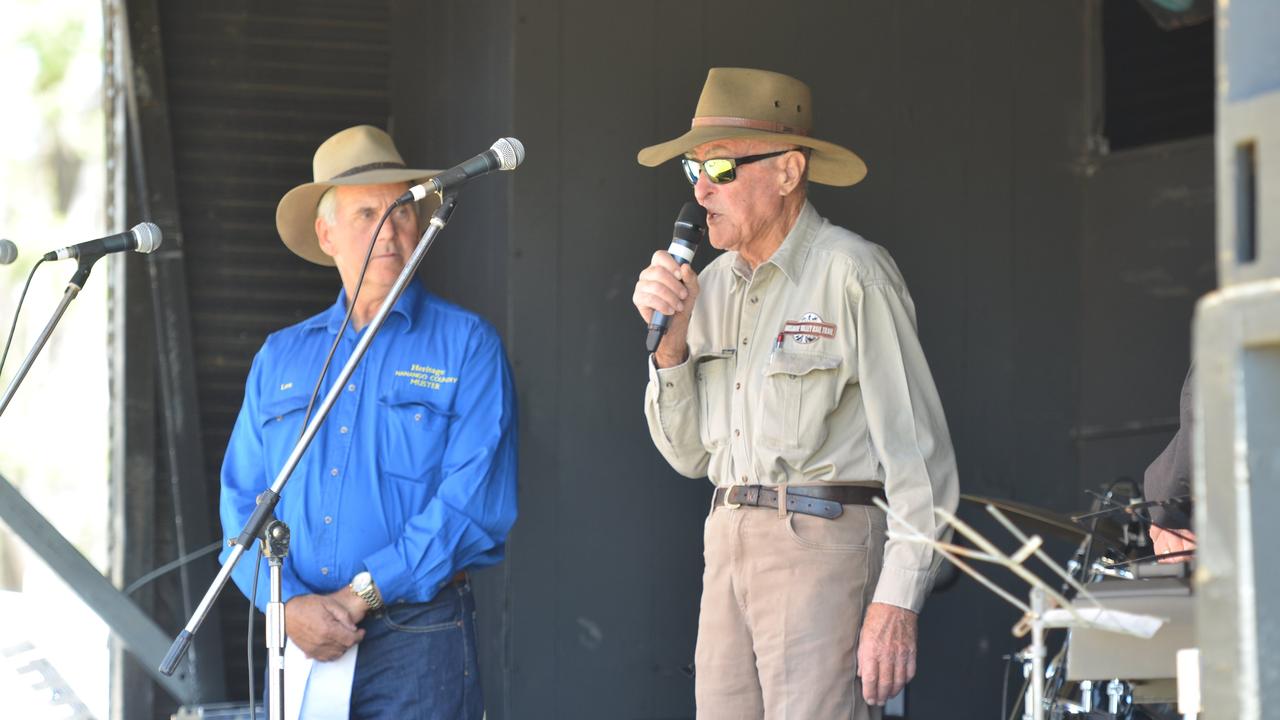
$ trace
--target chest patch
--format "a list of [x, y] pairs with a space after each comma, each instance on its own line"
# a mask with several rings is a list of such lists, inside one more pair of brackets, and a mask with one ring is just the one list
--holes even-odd
[[791, 336], [797, 344], [806, 345], [824, 338], [831, 339], [835, 337], [837, 327], [833, 324], [824, 322], [818, 314], [813, 312], [807, 312], [797, 321], [785, 321], [781, 335], [786, 336]]
[[412, 362], [408, 369], [395, 371], [395, 376], [406, 379], [410, 385], [438, 391], [443, 385], [454, 384], [458, 382], [458, 378], [448, 374], [445, 370]]

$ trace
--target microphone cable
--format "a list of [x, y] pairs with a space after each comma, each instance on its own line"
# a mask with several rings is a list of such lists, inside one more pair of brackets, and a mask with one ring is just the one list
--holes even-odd
[[[304, 434], [329, 367], [353, 315], [355, 306], [381, 229], [392, 212], [398, 208], [399, 204], [393, 202], [382, 214], [372, 234], [352, 296], [348, 300], [348, 308], [341, 325], [328, 352], [313, 389], [300, 426], [299, 441]], [[247, 658], [250, 720], [256, 720], [255, 675], [255, 667], [253, 649], [253, 631], [256, 607], [255, 601], [262, 554], [260, 542], [258, 547], [249, 606], [247, 629]]]
[[0, 373], [2, 373], [6, 358], [16, 331], [16, 327], [21, 309], [25, 300], [31, 282], [36, 271], [45, 260], [41, 257], [32, 267], [29, 273], [18, 301], [14, 314], [13, 319], [3, 351], [0, 355]]

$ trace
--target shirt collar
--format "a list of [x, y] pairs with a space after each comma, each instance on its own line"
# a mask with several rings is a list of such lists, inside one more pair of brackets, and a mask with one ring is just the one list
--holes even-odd
[[781, 245], [766, 262], [771, 263], [777, 267], [794, 283], [798, 283], [811, 247], [823, 220], [813, 206], [806, 200], [799, 216]]
[[[401, 316], [405, 322], [401, 326], [402, 332], [413, 328], [416, 313], [411, 312], [425, 299], [426, 291], [416, 278], [408, 284], [391, 310], [390, 316]], [[324, 312], [309, 319], [303, 324], [309, 328], [323, 327], [331, 334], [336, 335], [346, 315], [347, 309], [347, 297], [344, 289], [340, 289], [336, 301]]]
[[[822, 224], [822, 219], [813, 206], [806, 200], [800, 214], [780, 246], [762, 265], [771, 264], [775, 266], [793, 283], [798, 283], [811, 246]], [[731, 266], [735, 278], [734, 289], [741, 282], [750, 282], [754, 272], [742, 257], [735, 253]]]

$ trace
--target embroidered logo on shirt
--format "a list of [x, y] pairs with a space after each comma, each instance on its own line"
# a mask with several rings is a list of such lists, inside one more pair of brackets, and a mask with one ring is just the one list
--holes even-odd
[[812, 343], [824, 338], [831, 339], [836, 336], [836, 328], [834, 324], [824, 322], [818, 314], [813, 312], [807, 312], [797, 321], [785, 321], [781, 336], [791, 335], [796, 343], [804, 345]]
[[447, 371], [429, 366], [412, 363], [408, 370], [395, 370], [395, 376], [407, 378], [410, 384], [416, 386], [439, 391], [443, 385], [457, 383], [457, 377], [447, 375]]

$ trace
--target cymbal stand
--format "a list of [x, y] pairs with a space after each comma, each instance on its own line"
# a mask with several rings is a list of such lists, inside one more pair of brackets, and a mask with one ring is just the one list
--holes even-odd
[[[987, 505], [987, 511], [1022, 544], [1016, 551], [1007, 555], [980, 533], [952, 513], [942, 508], [935, 509], [935, 515], [944, 527], [950, 526], [975, 545], [975, 549], [959, 546], [924, 534], [898, 515], [883, 500], [875, 499], [874, 503], [906, 531], [890, 530], [889, 537], [926, 544], [992, 592], [1022, 611], [1023, 616], [1014, 627], [1015, 636], [1032, 635], [1029, 648], [1031, 667], [1023, 719], [1028, 720], [1045, 720], [1045, 633], [1052, 628], [1089, 627], [1146, 637], [1163, 623], [1160, 619], [1117, 612], [1105, 609], [1090, 592], [1040, 548], [1044, 541], [1037, 535], [1026, 536], [992, 505]], [[974, 560], [1001, 566], [1012, 572], [1029, 585], [1029, 602], [1023, 602], [972, 567], [966, 560]], [[1090, 617], [1086, 617], [1063, 596], [1029, 570], [1024, 564], [1034, 556], [1077, 592], [1077, 596], [1092, 604]], [[1138, 627], [1134, 620], [1142, 622], [1146, 627]]]

